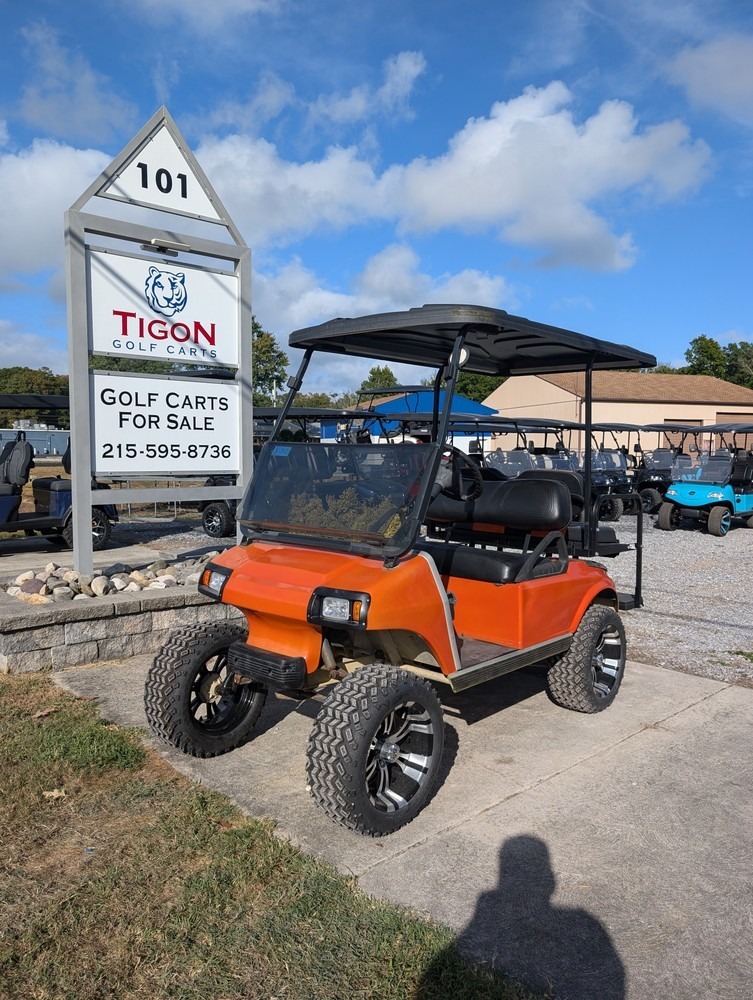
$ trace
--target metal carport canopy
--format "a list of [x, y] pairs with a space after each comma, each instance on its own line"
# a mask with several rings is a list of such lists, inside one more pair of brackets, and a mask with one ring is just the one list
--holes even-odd
[[657, 358], [626, 346], [612, 343], [512, 315], [503, 310], [480, 306], [440, 304], [354, 318], [337, 318], [319, 325], [294, 331], [289, 338], [290, 348], [308, 349], [439, 368], [447, 363], [458, 333], [464, 330], [469, 357], [462, 366], [464, 371], [480, 374], [517, 375], [604, 369], [654, 367]]

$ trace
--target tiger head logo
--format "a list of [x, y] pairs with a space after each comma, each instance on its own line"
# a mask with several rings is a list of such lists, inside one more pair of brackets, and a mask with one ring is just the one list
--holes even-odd
[[176, 273], [158, 269], [157, 267], [152, 266], [146, 279], [145, 286], [145, 297], [151, 309], [165, 316], [170, 317], [183, 310], [187, 303], [187, 295], [185, 285], [185, 274], [181, 272]]

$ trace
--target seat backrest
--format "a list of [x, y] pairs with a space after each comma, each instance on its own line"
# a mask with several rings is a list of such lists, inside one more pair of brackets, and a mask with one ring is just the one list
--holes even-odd
[[19, 436], [13, 444], [4, 465], [4, 472], [5, 482], [14, 486], [21, 487], [28, 482], [30, 470], [33, 464], [33, 448], [19, 432]]
[[9, 441], [5, 443], [0, 452], [0, 484], [7, 484], [8, 482], [6, 477], [7, 461], [15, 445], [15, 441]]
[[563, 529], [572, 521], [572, 506], [568, 487], [563, 483], [544, 477], [533, 479], [519, 477], [505, 482], [486, 482], [482, 494], [476, 500], [460, 501], [441, 495], [430, 504], [427, 516], [428, 520], [444, 522], [495, 525], [528, 531], [558, 531]]
[[753, 482], [753, 462], [747, 459], [739, 460], [734, 461], [730, 477], [730, 482], [736, 484], [744, 485]]
[[522, 472], [519, 476], [518, 480], [534, 479], [540, 481], [545, 480], [563, 483], [567, 488], [570, 494], [572, 507], [577, 515], [584, 507], [584, 491], [582, 475], [570, 470], [557, 469], [545, 470], [536, 469]]
[[69, 475], [71, 474], [71, 440], [69, 434], [67, 445], [62, 457], [61, 462], [64, 472]]

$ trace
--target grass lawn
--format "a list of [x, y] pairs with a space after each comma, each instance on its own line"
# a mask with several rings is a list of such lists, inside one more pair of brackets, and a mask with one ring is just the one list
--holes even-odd
[[529, 991], [465, 962], [452, 947], [452, 933], [393, 906], [381, 904], [362, 893], [353, 882], [273, 836], [271, 824], [248, 820], [225, 798], [189, 783], [139, 742], [138, 735], [100, 721], [94, 705], [61, 692], [45, 676], [0, 677], [0, 831], [0, 999], [88, 1000], [111, 997], [120, 1000], [232, 1000], [361, 1000], [467, 1000], [531, 1000]]

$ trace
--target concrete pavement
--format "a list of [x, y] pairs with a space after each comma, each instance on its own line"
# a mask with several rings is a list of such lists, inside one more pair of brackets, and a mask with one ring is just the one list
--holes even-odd
[[[748, 999], [753, 981], [753, 690], [630, 662], [620, 695], [610, 710], [592, 717], [564, 711], [547, 700], [540, 672], [520, 672], [455, 697], [443, 692], [448, 742], [442, 784], [431, 803], [411, 824], [389, 837], [372, 841], [334, 825], [317, 809], [305, 789], [305, 747], [318, 701], [268, 700], [255, 739], [245, 747], [218, 759], [199, 761], [159, 746], [179, 772], [229, 795], [248, 815], [276, 819], [280, 835], [356, 877], [366, 892], [416, 909], [455, 929], [461, 949], [479, 961], [494, 963], [537, 988], [552, 982], [556, 996], [579, 1000]], [[146, 656], [54, 674], [57, 683], [78, 695], [99, 698], [103, 715], [117, 723], [144, 727], [143, 681], [151, 657]]]

